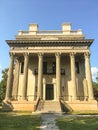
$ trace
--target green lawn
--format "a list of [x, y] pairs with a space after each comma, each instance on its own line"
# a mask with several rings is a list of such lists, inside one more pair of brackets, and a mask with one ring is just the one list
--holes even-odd
[[29, 113], [23, 113], [19, 112], [21, 113], [9, 112], [0, 112], [0, 130], [40, 130], [39, 127], [41, 123], [41, 119], [40, 116], [36, 115], [32, 115], [32, 112], [31, 114]]
[[73, 117], [67, 118], [68, 117], [64, 118], [61, 118], [57, 119], [57, 125], [59, 126], [60, 130], [98, 130], [98, 117]]

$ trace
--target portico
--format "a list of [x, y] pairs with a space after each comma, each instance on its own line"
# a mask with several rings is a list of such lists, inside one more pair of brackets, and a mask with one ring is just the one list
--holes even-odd
[[60, 31], [38, 31], [38, 25], [36, 24], [30, 24], [29, 29], [29, 31], [19, 31], [18, 35], [16, 36], [16, 40], [8, 40], [6, 41], [7, 43], [10, 47], [10, 63], [7, 82], [5, 102], [8, 101], [12, 102], [15, 101], [19, 103], [20, 102], [36, 102], [35, 105], [39, 99], [42, 100], [60, 101], [62, 98], [65, 102], [86, 101], [94, 101], [94, 97], [93, 93], [91, 73], [90, 60], [90, 52], [89, 48], [93, 41], [93, 39], [85, 39], [85, 37], [81, 30], [73, 31], [71, 29], [71, 25], [68, 23], [62, 25], [62, 32]]
[[[59, 52], [61, 53], [56, 53], [52, 54], [54, 63], [56, 63], [55, 66], [56, 67], [54, 71], [51, 65], [51, 69], [49, 69], [43, 70], [43, 67], [45, 54], [41, 53], [36, 54], [36, 57], [38, 57], [38, 67], [37, 69], [33, 69], [32, 72], [33, 73], [36, 75], [38, 80], [37, 81], [38, 86], [37, 89], [37, 95], [34, 94], [35, 97], [34, 98], [33, 96], [34, 100], [36, 96], [37, 98], [41, 97], [40, 98], [45, 100], [47, 96], [45, 93], [49, 93], [47, 91], [47, 89], [49, 89], [49, 86], [52, 86], [52, 89], [49, 91], [52, 91], [53, 95], [52, 99], [57, 100], [62, 96], [63, 96], [61, 90], [62, 89], [61, 84], [61, 77], [65, 77], [66, 79], [65, 68], [64, 66], [62, 69], [61, 62], [61, 57], [66, 58], [66, 55], [70, 60], [70, 68], [72, 87], [73, 96], [72, 94], [72, 100], [76, 100], [79, 98], [76, 91], [77, 90], [76, 85], [76, 76], [75, 59], [76, 55], [79, 55], [75, 53], [68, 53], [70, 54], [64, 53], [66, 54]], [[17, 60], [17, 61], [15, 66], [17, 66], [14, 71], [17, 72], [17, 79], [16, 86], [18, 86], [19, 82], [19, 74], [21, 67], [20, 69], [19, 62], [20, 62], [19, 60], [21, 56], [19, 57], [18, 55], [18, 60], [17, 58], [16, 60], [17, 56], [14, 55], [16, 54], [11, 53], [10, 60], [10, 64], [8, 80], [8, 85], [6, 95], [6, 99], [10, 99], [9, 100], [12, 98], [12, 91], [13, 91], [12, 87], [11, 83], [12, 84], [13, 75], [14, 61]], [[28, 79], [28, 69], [29, 57], [33, 59], [31, 55], [32, 54], [26, 53], [24, 55], [23, 53], [24, 61], [24, 75], [22, 75], [23, 77], [23, 84], [21, 96], [22, 100], [27, 100], [27, 97], [30, 95], [27, 95]], [[86, 66], [85, 70], [85, 74], [87, 81], [88, 84], [90, 84], [88, 90], [89, 97], [92, 101], [94, 99], [93, 95], [92, 84], [91, 75], [89, 59], [89, 52], [84, 52], [86, 53], [78, 53], [81, 54], [83, 57], [84, 55], [85, 66]], [[16, 95], [13, 95], [15, 97], [19, 96], [18, 95], [18, 91], [17, 90]], [[50, 82], [49, 80], [50, 77]], [[48, 57], [47, 58], [48, 60]], [[21, 63], [20, 64], [21, 66]], [[48, 88], [47, 87], [48, 85]]]

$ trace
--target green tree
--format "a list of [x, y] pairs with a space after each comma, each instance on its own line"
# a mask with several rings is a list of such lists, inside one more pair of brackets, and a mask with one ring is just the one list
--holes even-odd
[[98, 101], [98, 83], [97, 82], [93, 82], [93, 86], [94, 96], [97, 101]]
[[6, 69], [2, 71], [2, 79], [0, 83], [0, 104], [5, 97], [6, 87], [7, 82], [7, 78], [8, 68], [6, 68]]
[[98, 83], [98, 71], [97, 74], [96, 80]]

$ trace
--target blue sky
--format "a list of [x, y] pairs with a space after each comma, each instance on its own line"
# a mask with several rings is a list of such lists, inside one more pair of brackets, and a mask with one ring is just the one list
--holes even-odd
[[[5, 40], [10, 40], [14, 39], [14, 37], [18, 32], [18, 30], [28, 30], [28, 25], [31, 23], [38, 23], [39, 25], [39, 30], [61, 30], [61, 24], [65, 22], [69, 22], [72, 23], [72, 28], [73, 30], [82, 29], [87, 38], [95, 39], [94, 42], [91, 47], [91, 65], [93, 73], [93, 77], [95, 75], [98, 70], [98, 59], [97, 61], [98, 53], [98, 0], [0, 0], [0, 71], [8, 67], [10, 58], [9, 57], [9, 49], [10, 49], [6, 43]], [[0, 80], [1, 78], [1, 73], [0, 75]]]

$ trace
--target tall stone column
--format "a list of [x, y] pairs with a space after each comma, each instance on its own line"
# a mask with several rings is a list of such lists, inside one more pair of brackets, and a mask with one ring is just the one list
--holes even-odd
[[77, 100], [77, 96], [76, 91], [77, 91], [76, 84], [76, 79], [75, 66], [75, 54], [74, 53], [70, 53], [70, 57], [71, 69], [71, 73], [72, 87], [72, 92], [73, 92], [72, 96], [72, 100]]
[[22, 96], [22, 100], [27, 100], [27, 88], [28, 74], [28, 64], [29, 58], [29, 54], [26, 53], [24, 56], [24, 72], [23, 83]]
[[37, 98], [42, 98], [42, 82], [43, 68], [43, 55], [44, 54], [40, 53], [38, 55], [38, 85]]
[[58, 100], [61, 96], [61, 73], [60, 60], [60, 53], [56, 53], [56, 79], [57, 93], [57, 98]]
[[12, 95], [14, 99], [17, 99], [18, 94], [18, 90], [19, 80], [19, 74], [20, 66], [19, 59], [18, 56], [15, 60], [16, 63], [15, 66], [14, 81], [13, 85], [14, 83], [13, 88], [13, 94]]
[[88, 88], [88, 92], [89, 100], [94, 100], [93, 90], [92, 83], [91, 69], [90, 64], [90, 54], [88, 53], [86, 53], [84, 54], [85, 58], [85, 63], [86, 71], [85, 69], [87, 83]]
[[6, 89], [6, 93], [5, 100], [10, 100], [12, 94], [12, 90], [13, 80], [13, 72], [14, 60], [14, 56], [12, 52], [10, 55], [10, 64], [8, 74], [7, 85]]

